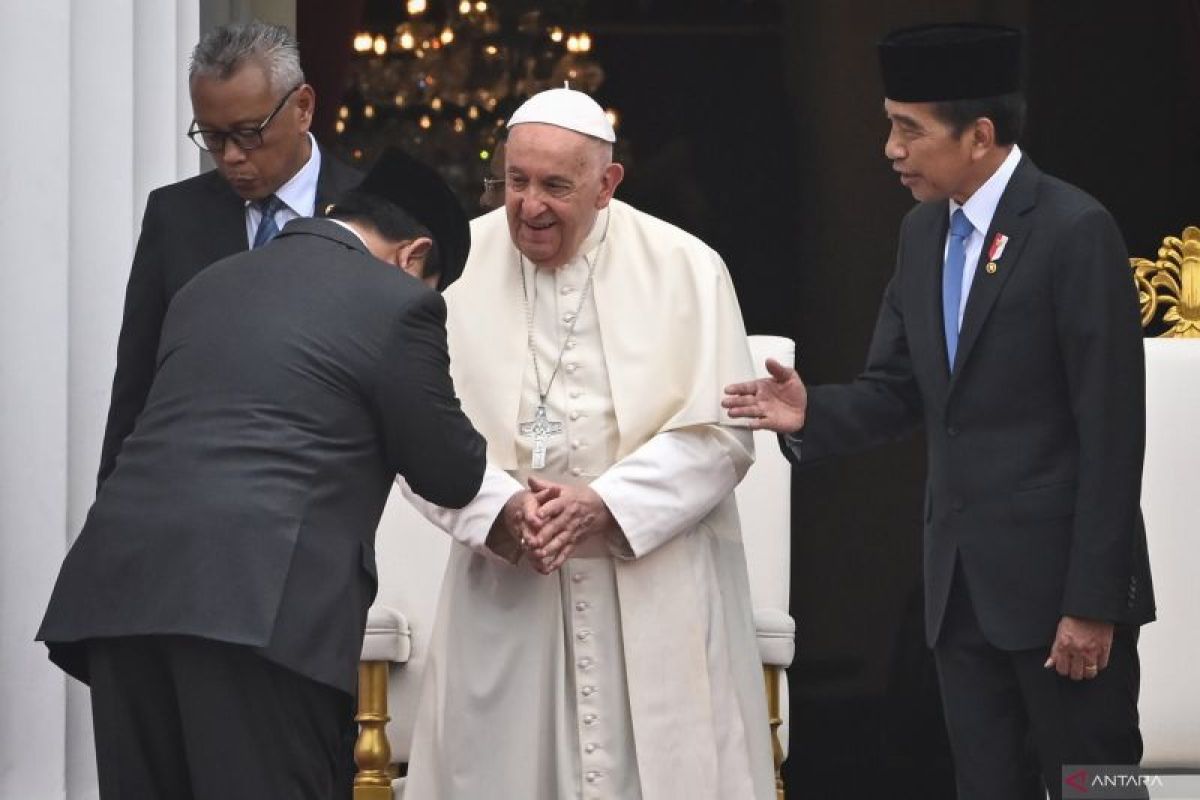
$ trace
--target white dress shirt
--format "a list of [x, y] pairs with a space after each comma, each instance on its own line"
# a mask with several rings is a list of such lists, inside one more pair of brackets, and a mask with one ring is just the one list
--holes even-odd
[[[280, 231], [287, 222], [298, 217], [312, 217], [315, 212], [317, 186], [321, 163], [321, 156], [319, 148], [313, 135], [309, 132], [310, 148], [310, 157], [303, 167], [274, 194], [285, 204], [274, 214], [277, 227]], [[262, 218], [261, 212], [255, 202], [245, 201], [245, 214], [248, 246], [252, 246]]]
[[[974, 229], [965, 242], [965, 255], [961, 297], [958, 316], [958, 324], [960, 329], [974, 275], [984, 244], [984, 239], [990, 227], [999, 202], [1021, 158], [1020, 148], [1014, 144], [1010, 153], [988, 180], [961, 205], [951, 199], [949, 205], [949, 215], [961, 208]], [[945, 246], [949, 247], [949, 235]]]

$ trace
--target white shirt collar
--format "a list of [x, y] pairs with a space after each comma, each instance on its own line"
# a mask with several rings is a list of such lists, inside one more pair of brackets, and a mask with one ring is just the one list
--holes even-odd
[[[308, 134], [310, 143], [310, 156], [303, 167], [274, 193], [297, 217], [313, 217], [315, 212], [317, 187], [321, 164], [321, 152], [311, 132]], [[251, 201], [246, 201], [248, 207]]]
[[961, 205], [951, 199], [949, 205], [949, 214], [953, 215], [960, 207], [976, 231], [983, 237], [989, 229], [999, 202], [1022, 156], [1019, 146], [1014, 144], [1011, 151], [1002, 163], [986, 182]]
[[366, 242], [356, 229], [349, 224], [342, 220], [334, 218], [325, 218], [350, 232], [367, 248], [369, 253], [369, 249]]

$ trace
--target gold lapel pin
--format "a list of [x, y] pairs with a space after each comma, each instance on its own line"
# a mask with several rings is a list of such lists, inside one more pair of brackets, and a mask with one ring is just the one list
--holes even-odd
[[997, 272], [998, 266], [995, 261], [990, 261], [986, 264], [985, 269], [988, 274], [994, 274]]

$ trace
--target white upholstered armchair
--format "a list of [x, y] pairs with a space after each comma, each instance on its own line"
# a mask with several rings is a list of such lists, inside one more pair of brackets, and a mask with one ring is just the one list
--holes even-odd
[[1159, 620], [1143, 628], [1139, 643], [1142, 676], [1139, 706], [1146, 767], [1200, 767], [1200, 691], [1196, 687], [1200, 650], [1200, 596], [1195, 589], [1197, 556], [1200, 551], [1200, 514], [1195, 499], [1200, 430], [1194, 419], [1200, 406], [1200, 339], [1146, 339], [1147, 432], [1142, 501]]
[[[417, 699], [450, 543], [449, 538], [418, 514], [395, 489], [381, 520], [377, 542], [379, 589], [374, 606], [370, 609], [360, 668], [359, 711], [360, 735], [356, 751], [355, 800], [397, 800], [403, 797], [403, 779], [397, 779], [397, 764], [408, 762]], [[755, 433], [757, 460], [737, 491], [771, 725], [773, 729], [778, 798], [784, 798], [778, 768], [786, 756], [788, 726], [786, 669], [793, 659], [795, 624], [788, 612], [790, 569], [790, 465], [781, 454], [773, 434]], [[769, 356], [789, 365], [793, 364], [794, 343], [782, 337], [751, 336], [750, 343], [757, 370], [764, 376], [763, 362]]]

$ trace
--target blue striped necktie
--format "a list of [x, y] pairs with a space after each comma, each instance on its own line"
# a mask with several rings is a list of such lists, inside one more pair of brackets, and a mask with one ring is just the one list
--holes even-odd
[[286, 205], [276, 195], [272, 194], [260, 201], [256, 201], [255, 205], [261, 213], [261, 218], [253, 240], [252, 248], [258, 248], [265, 244], [275, 237], [280, 232], [276, 222], [275, 215]]
[[959, 313], [962, 297], [963, 276], [966, 253], [966, 240], [974, 228], [961, 208], [952, 213], [949, 240], [943, 272], [942, 281], [943, 318], [949, 367], [953, 371], [959, 336]]

